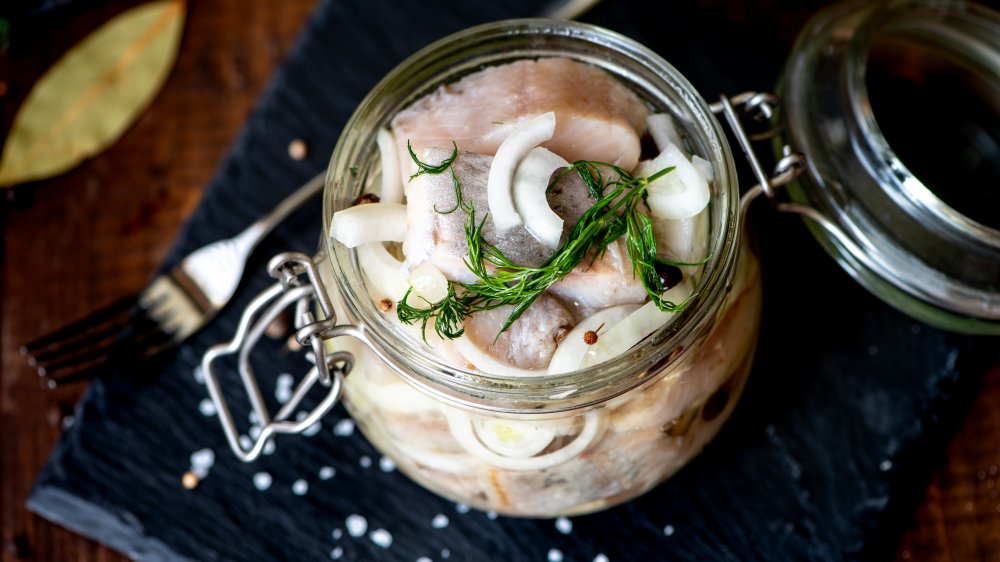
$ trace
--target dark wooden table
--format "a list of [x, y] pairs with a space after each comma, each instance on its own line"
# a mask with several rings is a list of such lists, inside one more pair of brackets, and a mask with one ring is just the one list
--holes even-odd
[[[2, 283], [2, 372], [0, 376], [0, 436], [0, 516], [4, 546], [0, 560], [124, 560], [123, 556], [36, 517], [26, 510], [23, 501], [83, 388], [78, 386], [48, 391], [18, 353], [18, 345], [124, 295], [140, 290], [166, 253], [180, 225], [197, 204], [204, 186], [240, 129], [271, 74], [287, 52], [315, 0], [216, 0], [191, 4], [178, 63], [150, 108], [112, 149], [56, 179], [2, 193], [4, 240]], [[980, 393], [928, 486], [924, 498], [898, 550], [897, 560], [1000, 560], [1000, 407], [1000, 364], [984, 376]], [[136, 3], [132, 0], [112, 0], [94, 5], [65, 8], [44, 19], [45, 30], [16, 30], [11, 50], [0, 55], [0, 104], [5, 132], [32, 83], [63, 52], [106, 19]], [[802, 24], [794, 18], [782, 22], [786, 30]]]

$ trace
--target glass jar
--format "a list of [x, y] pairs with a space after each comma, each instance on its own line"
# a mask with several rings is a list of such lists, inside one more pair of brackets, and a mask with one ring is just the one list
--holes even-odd
[[599, 510], [642, 494], [681, 468], [718, 432], [743, 388], [755, 349], [760, 311], [760, 275], [756, 258], [747, 249], [740, 234], [739, 194], [732, 156], [713, 112], [678, 71], [643, 46], [609, 31], [579, 23], [528, 20], [502, 22], [462, 31], [428, 47], [401, 64], [370, 92], [346, 127], [332, 157], [324, 200], [324, 229], [328, 233], [332, 214], [349, 206], [363, 192], [378, 192], [380, 164], [375, 132], [388, 126], [393, 116], [429, 92], [486, 66], [542, 57], [564, 57], [603, 69], [637, 93], [655, 111], [671, 113], [680, 125], [692, 152], [711, 162], [715, 178], [709, 210], [711, 258], [704, 267], [693, 299], [668, 323], [626, 353], [608, 361], [571, 373], [534, 378], [484, 374], [470, 365], [448, 364], [396, 319], [395, 311], [382, 312], [380, 296], [367, 284], [354, 251], [324, 235], [327, 262], [320, 267], [342, 308], [338, 319], [361, 326], [388, 361], [382, 361], [365, 346], [344, 338], [330, 342], [337, 351], [348, 351], [356, 358], [345, 382], [344, 403], [366, 437], [411, 478], [443, 496], [483, 509], [516, 516], [548, 517]]
[[[822, 11], [807, 27], [793, 50], [782, 83], [781, 123], [755, 138], [777, 138], [778, 162], [772, 177], [763, 170], [735, 107], [770, 119], [775, 100], [766, 94], [741, 94], [709, 105], [675, 69], [649, 50], [615, 33], [584, 24], [546, 20], [513, 20], [472, 28], [439, 41], [407, 59], [373, 89], [347, 124], [329, 165], [323, 208], [324, 232], [320, 260], [297, 254], [276, 255], [268, 271], [281, 282], [262, 294], [246, 310], [234, 340], [209, 350], [201, 365], [231, 449], [244, 461], [254, 460], [274, 433], [299, 433], [314, 423], [341, 398], [366, 437], [412, 479], [441, 495], [477, 508], [517, 516], [548, 517], [597, 511], [640, 495], [680, 469], [710, 441], [730, 414], [746, 382], [756, 344], [761, 308], [760, 268], [746, 237], [744, 215], [749, 202], [762, 194], [777, 201], [777, 209], [802, 214], [824, 246], [846, 270], [879, 297], [918, 318], [953, 330], [1000, 334], [1000, 232], [993, 214], [943, 192], [954, 185], [923, 183], [919, 159], [899, 157], [899, 137], [888, 134], [893, 100], [877, 102], [869, 65], [883, 57], [912, 60], [910, 48], [934, 53], [936, 69], [954, 67], [978, 93], [990, 119], [997, 120], [1000, 85], [1000, 18], [993, 12], [962, 2], [895, 0], [874, 5], [852, 1]], [[710, 163], [714, 177], [708, 210], [709, 258], [699, 271], [691, 300], [664, 324], [620, 356], [567, 374], [525, 378], [517, 373], [485, 374], [470, 364], [443, 360], [412, 330], [402, 326], [364, 276], [355, 252], [329, 237], [331, 217], [379, 184], [380, 165], [376, 134], [399, 112], [435, 89], [488, 66], [539, 57], [564, 57], [602, 69], [636, 93], [651, 109], [673, 115], [687, 149]], [[315, 365], [274, 418], [267, 413], [247, 357], [266, 327], [283, 308], [296, 304], [297, 339], [312, 351]], [[263, 430], [251, 448], [243, 449], [212, 364], [221, 356], [238, 353], [241, 378]], [[741, 197], [730, 147], [714, 114], [723, 114], [759, 183]], [[295, 422], [289, 421], [304, 396], [317, 384], [327, 386], [327, 397]], [[1000, 145], [973, 145], [980, 162], [995, 164]], [[796, 179], [789, 202], [780, 202], [780, 188]], [[980, 206], [996, 193], [978, 194]]]

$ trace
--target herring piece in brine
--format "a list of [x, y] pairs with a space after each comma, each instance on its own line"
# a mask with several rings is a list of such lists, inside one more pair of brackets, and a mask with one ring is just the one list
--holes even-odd
[[[464, 321], [465, 333], [462, 339], [474, 346], [488, 358], [496, 359], [504, 368], [499, 372], [491, 372], [490, 366], [483, 364], [475, 365], [477, 369], [488, 374], [511, 374], [510, 366], [525, 370], [538, 370], [537, 376], [547, 375], [546, 369], [558, 345], [560, 339], [574, 327], [573, 316], [557, 299], [542, 293], [511, 326], [507, 331], [500, 332], [514, 308], [511, 304], [493, 309], [477, 312]], [[475, 363], [468, 353], [463, 353], [469, 361]]]
[[553, 137], [541, 145], [569, 161], [588, 160], [613, 163], [627, 170], [634, 169], [640, 154], [640, 135], [644, 132], [648, 110], [638, 97], [610, 74], [598, 68], [564, 58], [544, 58], [536, 60], [524, 60], [490, 67], [439, 88], [394, 116], [392, 125], [401, 157], [401, 172], [405, 181], [416, 168], [407, 156], [406, 141], [410, 141], [415, 149], [437, 146], [447, 147], [456, 142], [459, 149], [492, 156], [518, 123], [550, 111], [556, 114], [556, 127]]
[[566, 302], [583, 311], [610, 307], [625, 304], [640, 304], [646, 301], [648, 295], [640, 279], [635, 275], [632, 262], [628, 255], [624, 237], [606, 246], [603, 255], [592, 261], [588, 256], [572, 271], [562, 279], [551, 285], [548, 290]]
[[[437, 174], [424, 173], [410, 181], [407, 190], [407, 234], [402, 246], [407, 265], [415, 266], [428, 261], [437, 267], [451, 280], [473, 283], [477, 279], [465, 263], [468, 256], [466, 229], [469, 217], [467, 210], [457, 203], [455, 186], [451, 173], [457, 178], [466, 207], [472, 206], [477, 224], [487, 216], [487, 179], [493, 157], [460, 151], [449, 169]], [[553, 250], [540, 242], [521, 225], [510, 230], [502, 236], [498, 235], [491, 221], [487, 220], [482, 231], [484, 240], [498, 248], [511, 262], [526, 266], [540, 266], [553, 254]], [[581, 216], [596, 202], [588, 194], [586, 185], [577, 173], [567, 173], [546, 196], [550, 207], [564, 219], [563, 240]], [[452, 149], [428, 148], [419, 153], [420, 160], [430, 165], [439, 164], [451, 156]]]

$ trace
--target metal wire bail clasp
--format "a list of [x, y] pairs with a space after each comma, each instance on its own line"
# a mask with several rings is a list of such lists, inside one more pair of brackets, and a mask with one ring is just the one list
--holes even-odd
[[[788, 184], [795, 180], [806, 168], [806, 158], [802, 153], [794, 151], [790, 146], [785, 145], [772, 174], [768, 175], [751, 145], [751, 141], [766, 140], [780, 133], [781, 125], [774, 119], [779, 100], [775, 94], [764, 92], [745, 92], [732, 97], [722, 95], [718, 102], [711, 104], [710, 109], [715, 113], [721, 113], [725, 118], [745, 155], [758, 183], [742, 196], [740, 204], [740, 215], [744, 216], [750, 203], [762, 194], [771, 199], [775, 198], [777, 188]], [[749, 131], [744, 125], [744, 121], [751, 125], [764, 128], [758, 131]], [[737, 112], [736, 107], [742, 108], [742, 117]]]
[[[244, 311], [232, 341], [213, 346], [204, 355], [201, 366], [209, 392], [230, 447], [241, 461], [250, 462], [259, 456], [270, 438], [277, 433], [291, 434], [303, 432], [328, 412], [340, 399], [343, 389], [343, 378], [350, 372], [354, 359], [349, 352], [328, 353], [324, 340], [344, 335], [359, 336], [358, 328], [351, 325], [337, 325], [333, 306], [318, 273], [315, 260], [302, 253], [288, 252], [276, 256], [269, 262], [268, 273], [279, 281], [254, 298]], [[306, 352], [306, 359], [314, 365], [295, 388], [290, 398], [272, 417], [268, 411], [250, 361], [251, 352], [271, 323], [289, 307], [294, 307], [295, 337]], [[239, 375], [261, 430], [254, 440], [246, 442], [249, 437], [241, 436], [222, 392], [217, 371], [217, 360], [230, 355], [236, 355]], [[309, 412], [297, 413], [299, 405], [316, 383], [329, 388], [325, 397]]]

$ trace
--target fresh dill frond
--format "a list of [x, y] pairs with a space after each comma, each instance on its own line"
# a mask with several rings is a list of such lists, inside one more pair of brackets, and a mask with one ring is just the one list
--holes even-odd
[[[428, 321], [433, 320], [435, 331], [443, 338], [458, 338], [464, 333], [463, 320], [476, 312], [509, 305], [514, 307], [496, 337], [505, 331], [554, 283], [565, 277], [587, 258], [593, 261], [600, 258], [610, 244], [624, 236], [635, 276], [641, 281], [652, 302], [661, 310], [675, 312], [684, 305], [662, 298], [667, 289], [658, 271], [658, 265], [700, 265], [706, 262], [684, 263], [657, 258], [657, 244], [651, 218], [639, 208], [645, 203], [647, 184], [672, 171], [673, 167], [665, 168], [647, 177], [635, 177], [613, 164], [591, 161], [577, 161], [554, 177], [548, 189], [570, 172], [578, 173], [595, 202], [580, 218], [559, 248], [541, 266], [529, 267], [514, 263], [482, 236], [489, 214], [477, 221], [474, 204], [463, 205], [459, 197], [459, 204], [468, 214], [465, 229], [468, 251], [467, 266], [478, 280], [474, 282], [450, 282], [447, 296], [423, 309], [412, 307], [405, 302], [409, 291], [397, 305], [399, 321], [409, 324], [419, 321], [425, 334]], [[456, 192], [460, 198], [460, 188], [455, 178]]]
[[433, 174], [440, 174], [449, 168], [457, 157], [458, 153], [457, 143], [453, 142], [453, 151], [450, 156], [437, 165], [432, 165], [422, 162], [416, 155], [412, 148], [410, 141], [407, 139], [407, 148], [411, 158], [418, 167], [418, 171], [410, 176], [409, 179], [411, 181], [415, 178], [426, 173]]

